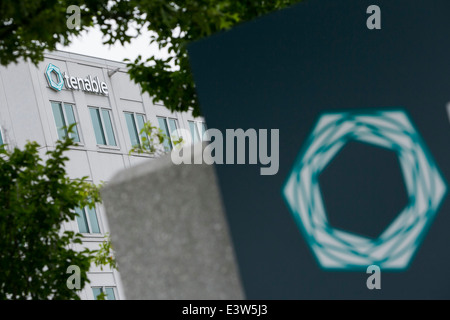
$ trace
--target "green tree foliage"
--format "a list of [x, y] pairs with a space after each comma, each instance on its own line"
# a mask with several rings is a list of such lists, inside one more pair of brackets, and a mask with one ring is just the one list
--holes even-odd
[[82, 244], [82, 235], [71, 231], [62, 231], [62, 223], [76, 219], [75, 207], [93, 206], [100, 200], [98, 187], [86, 181], [86, 177], [79, 179], [70, 179], [65, 170], [65, 164], [68, 159], [64, 154], [74, 142], [69, 138], [63, 141], [58, 141], [55, 149], [46, 152], [47, 158], [45, 162], [40, 156], [37, 142], [28, 142], [23, 149], [15, 148], [11, 151], [4, 146], [0, 147], [0, 299], [79, 299], [76, 291], [67, 287], [66, 281], [70, 275], [66, 272], [70, 265], [78, 266], [81, 272], [80, 276], [81, 290], [87, 282], [87, 272], [92, 262], [104, 264], [97, 258], [102, 256], [101, 251], [84, 249], [80, 252], [71, 248], [71, 244]]
[[[0, 6], [0, 64], [4, 65], [22, 58], [29, 58], [35, 63], [42, 60], [44, 50], [54, 50], [57, 43], [68, 44], [70, 35], [78, 35], [81, 31], [89, 28], [95, 24], [99, 26], [104, 35], [106, 44], [127, 43], [135, 36], [127, 33], [132, 25], [138, 31], [149, 30], [155, 33], [148, 43], [157, 43], [159, 48], [166, 48], [172, 57], [166, 58], [158, 58], [152, 57], [146, 60], [139, 57], [134, 61], [129, 61], [128, 65], [131, 78], [153, 97], [154, 102], [160, 102], [173, 111], [188, 111], [191, 107], [194, 116], [200, 115], [200, 111], [186, 49], [186, 44], [217, 32], [228, 29], [240, 22], [248, 21], [264, 14], [293, 4], [301, 0], [142, 0], [120, 0], [116, 1], [100, 0], [2, 0]], [[81, 13], [81, 26], [73, 29], [67, 28], [66, 23], [68, 16], [66, 10], [69, 5], [79, 5]]]
[[96, 266], [100, 266], [101, 270], [103, 270], [103, 266], [110, 265], [108, 266], [112, 269], [117, 269], [118, 271], [117, 262], [114, 256], [114, 253], [109, 233], [105, 233], [105, 239], [101, 245], [99, 250], [97, 250], [97, 252], [93, 260]]
[[[94, 262], [96, 266], [100, 266], [101, 270], [103, 270], [103, 266], [109, 265], [110, 268], [118, 270], [117, 262], [114, 256], [114, 252], [112, 246], [109, 233], [108, 232], [105, 236], [106, 239], [104, 241], [100, 246], [100, 248], [94, 258]], [[102, 291], [96, 298], [96, 300], [107, 300], [106, 292]]]

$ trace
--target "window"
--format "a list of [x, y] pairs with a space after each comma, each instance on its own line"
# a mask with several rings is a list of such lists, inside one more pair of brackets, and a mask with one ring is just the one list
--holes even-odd
[[125, 117], [130, 137], [132, 146], [136, 146], [141, 144], [141, 142], [142, 136], [140, 136], [140, 132], [144, 126], [145, 121], [144, 119], [144, 115], [140, 114], [125, 112]]
[[87, 233], [96, 234], [100, 233], [100, 229], [96, 212], [95, 207], [91, 208], [87, 206], [82, 209], [80, 208], [76, 208], [75, 210], [77, 214], [77, 218], [76, 218], [80, 234], [81, 233]]
[[0, 146], [4, 144], [3, 133], [0, 127]]
[[114, 287], [92, 287], [93, 295], [95, 300], [97, 300], [97, 298], [101, 293], [105, 293], [106, 297], [105, 299], [108, 300], [116, 300], [114, 290], [115, 292]]
[[177, 120], [175, 119], [168, 118], [162, 117], [157, 117], [159, 126], [162, 130], [163, 132], [169, 139], [164, 141], [164, 147], [166, 151], [169, 151], [173, 149], [173, 145], [174, 139], [177, 140], [179, 136], [175, 133], [178, 128]]
[[96, 140], [98, 145], [102, 145], [117, 146], [116, 140], [114, 134], [111, 118], [110, 110], [102, 108], [89, 107], [90, 112], [95, 133]]
[[70, 125], [75, 124], [71, 133], [70, 132], [70, 137], [76, 142], [80, 142], [78, 130], [76, 123], [76, 119], [74, 110], [74, 106], [72, 104], [57, 102], [51, 102], [54, 117], [59, 139], [64, 139], [67, 135], [67, 129]]
[[203, 141], [203, 136], [206, 131], [207, 130], [206, 125], [204, 122], [196, 121], [188, 121], [191, 134], [192, 141], [194, 144], [200, 141]]

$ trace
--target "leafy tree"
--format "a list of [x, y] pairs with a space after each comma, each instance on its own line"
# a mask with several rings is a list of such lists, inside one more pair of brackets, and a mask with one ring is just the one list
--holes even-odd
[[[99, 26], [105, 37], [105, 44], [112, 44], [118, 41], [122, 44], [128, 43], [134, 36], [127, 33], [132, 26], [136, 28], [139, 34], [142, 30], [149, 30], [155, 33], [148, 42], [158, 44], [160, 48], [166, 48], [172, 57], [167, 58], [158, 58], [152, 57], [144, 61], [140, 56], [134, 61], [128, 63], [130, 77], [154, 98], [154, 102], [159, 101], [173, 111], [188, 111], [191, 107], [194, 116], [200, 115], [200, 111], [186, 49], [188, 43], [220, 31], [228, 29], [240, 22], [247, 21], [272, 11], [294, 4], [300, 0], [142, 0], [121, 0], [117, 1], [101, 0], [2, 0], [0, 7], [0, 64], [4, 65], [22, 58], [29, 58], [35, 63], [42, 61], [44, 50], [54, 50], [57, 43], [68, 44], [70, 35], [78, 35], [83, 30], [90, 28], [95, 24]], [[80, 26], [71, 30], [66, 24], [68, 16], [66, 9], [71, 5], [79, 6], [81, 15]]]
[[105, 233], [105, 239], [101, 245], [99, 250], [97, 250], [97, 252], [93, 261], [94, 262], [96, 266], [100, 266], [101, 270], [103, 270], [103, 266], [109, 265], [111, 269], [116, 269], [118, 270], [117, 262], [114, 256], [114, 253], [109, 233]]
[[[98, 187], [86, 181], [87, 177], [73, 180], [68, 177], [65, 170], [65, 163], [68, 159], [64, 154], [74, 142], [70, 137], [63, 141], [58, 141], [54, 150], [46, 152], [47, 160], [41, 159], [39, 152], [40, 146], [35, 142], [28, 142], [22, 151], [18, 148], [9, 151], [4, 145], [0, 149], [0, 299], [79, 299], [76, 291], [68, 287], [66, 283], [69, 276], [67, 269], [72, 265], [80, 267], [80, 290], [88, 282], [87, 273], [92, 262], [103, 264], [102, 255], [103, 247], [99, 251], [86, 249], [79, 251], [72, 249], [70, 244], [82, 244], [82, 235], [72, 231], [62, 231], [61, 224], [76, 219], [75, 207], [93, 206], [100, 200]], [[115, 259], [111, 262], [115, 267]]]
[[[106, 233], [104, 242], [100, 245], [100, 249], [97, 252], [93, 260], [93, 261], [96, 266], [100, 266], [101, 270], [103, 270], [103, 266], [109, 265], [111, 269], [118, 269], [117, 262], [114, 256], [114, 252], [112, 246], [109, 233]], [[107, 297], [106, 292], [102, 291], [97, 297], [96, 300], [106, 300]]]

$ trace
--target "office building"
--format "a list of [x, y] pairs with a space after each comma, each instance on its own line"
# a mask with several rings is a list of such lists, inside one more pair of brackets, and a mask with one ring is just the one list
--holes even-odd
[[[67, 155], [70, 159], [66, 167], [68, 173], [71, 178], [79, 178], [86, 176], [94, 183], [108, 182], [115, 173], [143, 161], [151, 161], [152, 156], [145, 154], [128, 154], [133, 145], [140, 143], [139, 132], [145, 121], [149, 121], [154, 125], [158, 126], [168, 135], [176, 128], [189, 129], [196, 141], [205, 129], [204, 120], [193, 118], [189, 112], [172, 112], [160, 104], [154, 104], [150, 96], [142, 91], [139, 86], [130, 80], [124, 63], [60, 51], [46, 54], [43, 62], [36, 66], [28, 62], [23, 62], [0, 68], [0, 143], [8, 143], [8, 148], [24, 146], [27, 140], [39, 142], [43, 154], [55, 147], [56, 140], [64, 138], [67, 133], [65, 127], [76, 122], [72, 135], [78, 145], [71, 148]], [[81, 232], [84, 236], [83, 246], [94, 249], [104, 241], [104, 236], [109, 230], [107, 217], [102, 206], [98, 205], [95, 209], [82, 208], [78, 209], [78, 219], [64, 225], [64, 228]], [[93, 299], [101, 292], [105, 292], [109, 299], [125, 299], [118, 272], [107, 267], [102, 269], [93, 267], [89, 273], [90, 282], [81, 293], [81, 299]], [[164, 146], [168, 150], [173, 147], [171, 141], [166, 141]]]

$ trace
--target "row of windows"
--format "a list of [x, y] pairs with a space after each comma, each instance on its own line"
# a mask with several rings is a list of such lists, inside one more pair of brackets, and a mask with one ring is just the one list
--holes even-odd
[[[110, 110], [103, 108], [89, 107], [89, 110], [96, 139], [97, 144], [104, 145], [117, 146], [116, 140], [111, 119]], [[67, 129], [71, 124], [73, 127], [70, 137], [74, 139], [75, 142], [81, 142], [79, 131], [77, 125], [76, 126], [77, 121], [75, 116], [74, 107], [72, 104], [57, 102], [51, 102], [54, 117], [59, 139], [65, 138], [68, 134]]]
[[[88, 107], [91, 118], [97, 145], [118, 146], [114, 132], [110, 109], [95, 107]], [[74, 125], [70, 136], [76, 142], [81, 142], [79, 130], [76, 124], [77, 122], [74, 107], [72, 104], [57, 102], [51, 102], [54, 117], [59, 139], [65, 138], [68, 133], [67, 129], [70, 125]], [[139, 133], [144, 126], [145, 120], [144, 114], [128, 112], [124, 112], [124, 114], [132, 146], [141, 145], [143, 136]], [[174, 141], [178, 136], [172, 136], [170, 133], [178, 129], [178, 123], [176, 119], [161, 117], [157, 117], [159, 127], [169, 139], [164, 141], [164, 147], [166, 151], [172, 150], [174, 145]], [[202, 141], [203, 134], [206, 130], [205, 123], [198, 121], [188, 121], [192, 138], [194, 143]]]
[[[174, 135], [170, 135], [169, 132], [174, 132], [178, 127], [177, 120], [168, 118], [169, 119], [158, 117], [158, 122], [159, 126], [163, 131], [163, 133], [169, 138], [168, 142], [167, 139], [164, 143], [165, 150], [168, 151], [172, 150], [174, 145], [174, 140], [177, 140], [179, 138], [176, 134]], [[188, 121], [189, 125], [190, 133], [192, 138], [192, 142], [195, 143], [203, 141], [203, 135], [207, 129], [205, 123], [200, 121]]]

